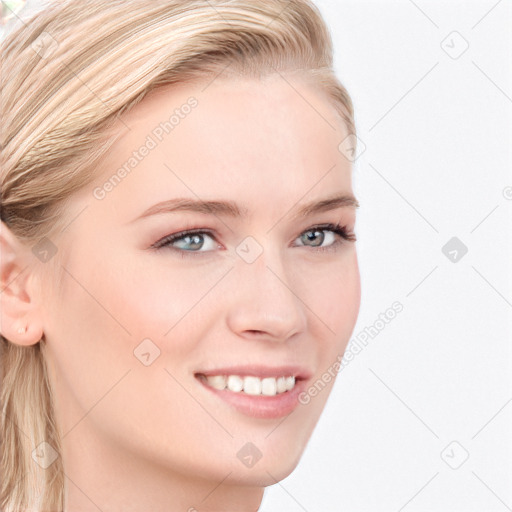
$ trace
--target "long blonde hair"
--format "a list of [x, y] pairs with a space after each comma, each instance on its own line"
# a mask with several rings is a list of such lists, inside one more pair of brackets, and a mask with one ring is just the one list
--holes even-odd
[[[1, 74], [2, 124], [0, 136], [1, 219], [19, 239], [29, 246], [58, 229], [61, 208], [64, 200], [94, 179], [95, 165], [115, 141], [114, 124], [119, 116], [139, 103], [151, 90], [167, 84], [212, 78], [222, 73], [258, 77], [278, 72], [299, 72], [327, 95], [351, 134], [355, 134], [352, 102], [346, 90], [334, 75], [332, 44], [328, 30], [317, 8], [307, 0], [56, 0], [5, 39], [1, 51]], [[59, 432], [54, 417], [51, 385], [44, 356], [45, 335], [37, 344], [25, 348], [0, 338], [1, 469], [0, 509], [5, 512], [28, 510], [60, 512], [64, 507], [64, 470], [60, 456], [45, 470], [32, 460], [32, 451], [44, 441], [60, 452]]]

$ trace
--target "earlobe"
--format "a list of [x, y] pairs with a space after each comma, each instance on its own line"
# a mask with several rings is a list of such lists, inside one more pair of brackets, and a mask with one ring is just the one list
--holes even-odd
[[5, 224], [1, 221], [0, 238], [0, 332], [6, 339], [15, 344], [28, 346], [37, 343], [43, 335], [42, 319], [38, 301], [33, 295], [33, 291], [30, 285], [34, 272], [33, 258], [30, 257], [30, 251], [19, 241]]

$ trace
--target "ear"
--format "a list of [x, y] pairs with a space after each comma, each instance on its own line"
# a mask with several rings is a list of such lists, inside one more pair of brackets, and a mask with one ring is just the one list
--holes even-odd
[[23, 244], [17, 239], [4, 222], [1, 222], [0, 235], [0, 333], [12, 343], [25, 346], [36, 344], [43, 337], [43, 326], [38, 294], [36, 274], [37, 267], [34, 256], [28, 247]]

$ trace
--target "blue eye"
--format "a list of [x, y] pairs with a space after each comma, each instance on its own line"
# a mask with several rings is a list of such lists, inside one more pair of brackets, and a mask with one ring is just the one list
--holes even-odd
[[321, 229], [315, 229], [304, 232], [299, 238], [304, 246], [308, 246], [308, 242], [313, 242], [311, 247], [318, 247], [323, 246], [323, 244], [326, 240], [330, 242], [326, 245], [329, 246], [336, 242], [335, 232], [333, 231]]
[[[299, 238], [301, 241], [303, 246], [311, 247], [318, 251], [323, 251], [328, 250], [335, 251], [339, 246], [344, 244], [347, 241], [352, 242], [356, 241], [355, 233], [349, 231], [347, 227], [339, 224], [327, 224], [313, 227], [302, 233]], [[314, 243], [312, 245], [308, 245], [309, 241]], [[328, 244], [324, 245], [327, 240]]]
[[[180, 252], [184, 257], [186, 253], [203, 253], [212, 251], [221, 246], [216, 242], [212, 233], [207, 230], [201, 229], [190, 230], [168, 235], [151, 246], [151, 248], [157, 249], [168, 248]], [[327, 225], [315, 226], [303, 232], [297, 239], [301, 242], [298, 246], [309, 247], [315, 250], [336, 250], [337, 246], [344, 244], [346, 240], [356, 242], [355, 234], [351, 232], [345, 227], [338, 224], [325, 224]]]
[[166, 236], [152, 245], [150, 247], [157, 250], [164, 249], [169, 249], [180, 254], [183, 258], [194, 253], [203, 253], [212, 251], [221, 246], [216, 242], [213, 234], [207, 230], [203, 229], [195, 229], [180, 232]]
[[180, 250], [195, 252], [203, 252], [215, 249], [217, 245], [212, 237], [207, 232], [187, 232], [182, 234], [172, 235], [161, 245], [164, 246], [168, 246], [172, 245], [173, 248]]

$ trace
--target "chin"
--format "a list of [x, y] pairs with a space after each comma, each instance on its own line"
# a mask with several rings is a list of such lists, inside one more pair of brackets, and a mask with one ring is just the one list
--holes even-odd
[[271, 434], [265, 443], [260, 443], [261, 451], [261, 458], [250, 467], [245, 467], [243, 463], [232, 465], [231, 470], [233, 471], [232, 476], [245, 485], [258, 486], [269, 486], [288, 477], [296, 468], [300, 461], [309, 438], [311, 434], [303, 432], [299, 435], [295, 432], [284, 431], [279, 435]]
[[217, 446], [214, 453], [210, 452], [211, 457], [205, 458], [199, 466], [195, 466], [191, 473], [195, 476], [202, 475], [206, 479], [219, 482], [224, 481], [232, 485], [252, 487], [267, 487], [273, 485], [289, 476], [297, 467], [303, 454], [309, 436], [308, 432], [293, 432], [283, 427], [281, 432], [277, 431], [269, 435], [268, 428], [265, 435], [247, 437], [243, 440], [238, 436], [227, 444]]
[[257, 468], [258, 464], [254, 467], [245, 469], [237, 468], [230, 476], [229, 481], [233, 484], [241, 486], [256, 487], [266, 487], [271, 486], [284, 479], [290, 475], [294, 471], [298, 464], [300, 457], [298, 457], [296, 461], [291, 462], [271, 464]]

